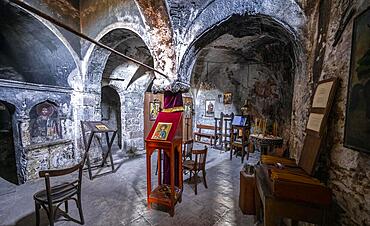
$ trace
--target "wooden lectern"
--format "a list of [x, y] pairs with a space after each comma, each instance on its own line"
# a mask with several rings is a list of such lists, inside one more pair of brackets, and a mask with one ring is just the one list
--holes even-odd
[[[155, 203], [169, 207], [169, 212], [172, 217], [174, 214], [174, 208], [177, 202], [181, 202], [183, 188], [182, 157], [182, 112], [174, 112], [168, 113], [164, 112], [160, 112], [153, 126], [146, 139], [146, 151], [147, 173], [147, 197], [148, 207], [151, 208], [151, 203]], [[158, 185], [152, 189], [152, 175], [151, 158], [153, 153], [158, 150]], [[164, 175], [164, 179], [161, 172], [165, 170], [161, 163], [162, 153], [164, 153], [164, 157], [169, 161], [169, 174], [165, 172]]]
[[[117, 129], [112, 129], [106, 124], [100, 121], [81, 121], [82, 138], [84, 143], [85, 152], [87, 155], [87, 162], [89, 177], [91, 181], [93, 179], [90, 161], [89, 150], [90, 150], [93, 138], [95, 137], [100, 145], [100, 147], [102, 150], [103, 157], [101, 164], [102, 168], [107, 161], [108, 155], [110, 158], [112, 172], [114, 172], [114, 167], [113, 158], [111, 150], [114, 139], [117, 133]], [[105, 134], [107, 146], [107, 150], [105, 152], [103, 149], [104, 149], [101, 142], [96, 135], [98, 134]], [[88, 138], [87, 140], [86, 133], [88, 132], [90, 133]], [[112, 133], [112, 135], [110, 139], [109, 134]]]

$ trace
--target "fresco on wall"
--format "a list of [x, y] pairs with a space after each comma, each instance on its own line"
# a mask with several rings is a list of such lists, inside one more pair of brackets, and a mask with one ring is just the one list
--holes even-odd
[[352, 44], [351, 62], [349, 87], [345, 133], [344, 145], [347, 147], [362, 151], [368, 152], [370, 153], [370, 106], [370, 21], [370, 8], [356, 18], [354, 24]]
[[31, 139], [31, 143], [39, 143], [56, 140], [61, 138], [60, 126], [60, 122], [58, 118], [58, 107], [52, 103], [46, 101], [37, 105], [33, 107], [30, 113], [31, 123], [30, 129]]

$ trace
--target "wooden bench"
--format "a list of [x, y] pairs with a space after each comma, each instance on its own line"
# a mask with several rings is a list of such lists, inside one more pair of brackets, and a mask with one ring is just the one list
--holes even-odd
[[[213, 139], [216, 142], [215, 130], [215, 126], [209, 125], [197, 124], [196, 129], [197, 127], [198, 131], [196, 131], [192, 134], [194, 134], [194, 138], [197, 142], [212, 145], [212, 143]], [[209, 139], [209, 142], [202, 141], [201, 138], [204, 137], [205, 137]], [[206, 132], [204, 132], [204, 130], [209, 130]]]

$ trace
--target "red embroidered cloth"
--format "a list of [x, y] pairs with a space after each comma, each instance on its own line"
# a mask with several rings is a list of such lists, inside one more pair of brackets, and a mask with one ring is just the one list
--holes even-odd
[[178, 129], [179, 124], [181, 121], [182, 112], [170, 112], [172, 113], [159, 112], [159, 113], [153, 126], [146, 139], [147, 140], [153, 140], [151, 139], [152, 137], [154, 132], [157, 127], [158, 123], [163, 122], [168, 123], [172, 123], [172, 126], [170, 130], [166, 141], [170, 141], [170, 142], [175, 138], [177, 127]]

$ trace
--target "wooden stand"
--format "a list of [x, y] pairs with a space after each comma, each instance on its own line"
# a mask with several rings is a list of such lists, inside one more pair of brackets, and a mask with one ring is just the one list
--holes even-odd
[[[92, 174], [91, 168], [92, 168], [90, 163], [89, 152], [91, 145], [93, 137], [97, 138], [98, 139], [95, 135], [100, 133], [104, 133], [106, 138], [107, 145], [107, 149], [105, 153], [104, 152], [102, 144], [100, 140], [98, 140], [99, 143], [102, 150], [103, 157], [101, 165], [103, 167], [107, 160], [109, 154], [112, 170], [113, 173], [114, 171], [113, 156], [112, 157], [111, 149], [113, 142], [117, 132], [117, 130], [110, 129], [107, 125], [102, 122], [98, 121], [81, 121], [81, 126], [83, 142], [84, 142], [85, 152], [87, 155], [87, 164], [88, 168], [89, 178], [91, 180], [93, 179]], [[88, 140], [86, 140], [86, 132], [85, 127], [88, 127], [89, 129], [90, 134]], [[109, 133], [113, 133], [111, 138], [109, 138]]]
[[[152, 203], [163, 205], [168, 207], [170, 215], [174, 216], [174, 208], [177, 202], [181, 202], [183, 187], [182, 158], [183, 127], [182, 112], [171, 112], [173, 113], [160, 112], [153, 126], [146, 139], [147, 182], [147, 197], [148, 207], [150, 208]], [[153, 188], [152, 185], [152, 173], [151, 160], [152, 154], [158, 149], [158, 185]], [[172, 124], [167, 136], [164, 141], [159, 139], [154, 135], [158, 133], [157, 126], [163, 123], [164, 124]], [[164, 167], [162, 167], [162, 157], [164, 157], [166, 161], [164, 161]], [[163, 179], [162, 176], [162, 171], [164, 172]]]
[[[177, 202], [177, 201], [181, 202], [183, 188], [182, 167], [182, 153], [181, 149], [182, 139], [175, 139], [171, 142], [168, 141], [150, 140], [146, 142], [146, 149], [147, 171], [147, 195], [148, 207], [151, 208], [151, 203], [155, 203], [167, 206], [169, 209], [170, 216], [174, 216], [174, 208]], [[162, 151], [169, 157], [170, 163], [170, 184], [162, 184], [162, 170], [161, 161]], [[151, 171], [151, 155], [158, 149], [158, 185], [154, 189], [152, 188]], [[178, 153], [178, 172], [175, 172], [175, 153]], [[175, 174], [178, 173], [178, 186], [175, 186]]]

